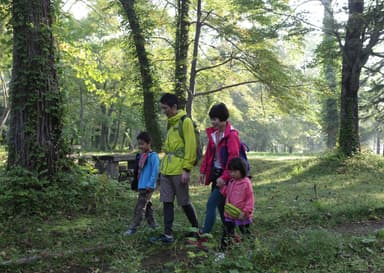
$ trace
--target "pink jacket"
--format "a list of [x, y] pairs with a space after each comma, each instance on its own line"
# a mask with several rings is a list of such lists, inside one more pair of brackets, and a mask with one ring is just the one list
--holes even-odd
[[[234, 157], [238, 157], [239, 155], [240, 140], [238, 135], [238, 131], [232, 127], [232, 125], [227, 121], [226, 127], [224, 132], [224, 136], [219, 143], [217, 148], [220, 155], [226, 154], [227, 159], [226, 162], [222, 162], [223, 158], [220, 158], [224, 171], [221, 177], [226, 182], [230, 180], [230, 176], [228, 170], [228, 164], [230, 160]], [[211, 181], [209, 181], [210, 172], [213, 165], [214, 160], [216, 151], [215, 148], [215, 143], [211, 134], [218, 130], [213, 127], [206, 128], [206, 133], [208, 138], [208, 142], [206, 150], [202, 162], [200, 166], [200, 173], [205, 175], [205, 184], [209, 185]]]
[[[227, 197], [225, 203], [230, 203], [243, 211], [248, 219], [252, 218], [253, 214], [254, 206], [254, 195], [252, 187], [252, 183], [248, 176], [239, 180], [231, 180], [227, 185], [223, 186], [220, 190], [223, 195]], [[231, 218], [225, 212], [224, 213], [225, 217]]]

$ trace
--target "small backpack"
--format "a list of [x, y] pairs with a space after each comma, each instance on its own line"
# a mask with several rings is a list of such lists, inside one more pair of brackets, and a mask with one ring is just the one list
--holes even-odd
[[[200, 135], [200, 131], [199, 131], [195, 122], [191, 119], [193, 124], [196, 142], [196, 159], [194, 163], [195, 167], [203, 156], [203, 149]], [[187, 115], [183, 115], [180, 119], [179, 121], [178, 128], [179, 134], [183, 141], [184, 143], [184, 136], [182, 128], [182, 125]]]
[[[250, 165], [248, 161], [247, 154], [248, 151], [249, 153], [249, 148], [246, 143], [245, 143], [240, 140], [239, 152], [239, 156], [244, 162], [246, 166], [246, 172], [248, 177], [252, 177], [250, 175]], [[228, 138], [225, 138], [225, 149], [221, 150], [221, 156], [223, 160], [223, 162], [227, 163], [228, 157], [228, 153], [227, 144]]]

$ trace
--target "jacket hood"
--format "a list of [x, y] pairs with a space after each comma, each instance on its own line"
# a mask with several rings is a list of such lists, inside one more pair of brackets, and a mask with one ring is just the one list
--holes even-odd
[[179, 110], [177, 114], [169, 118], [168, 117], [168, 122], [169, 126], [175, 126], [179, 120], [182, 116], [186, 115], [186, 111], [184, 110]]

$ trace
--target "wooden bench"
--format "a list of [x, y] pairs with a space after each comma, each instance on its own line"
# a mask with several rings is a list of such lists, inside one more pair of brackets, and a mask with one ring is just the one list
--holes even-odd
[[133, 177], [134, 169], [136, 163], [136, 159], [134, 154], [113, 154], [109, 155], [93, 155], [92, 158], [95, 163], [95, 168], [101, 173], [106, 173], [110, 177], [114, 179], [121, 181], [130, 177]]

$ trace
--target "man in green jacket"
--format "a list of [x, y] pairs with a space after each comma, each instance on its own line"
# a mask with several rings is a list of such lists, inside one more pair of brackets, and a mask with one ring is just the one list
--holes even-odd
[[194, 128], [192, 120], [187, 117], [182, 122], [182, 127], [184, 139], [180, 136], [179, 129], [179, 121], [187, 113], [183, 110], [178, 110], [178, 98], [175, 94], [166, 93], [161, 97], [160, 102], [161, 110], [168, 117], [167, 136], [163, 148], [165, 155], [161, 162], [160, 169], [160, 201], [163, 202], [164, 226], [164, 234], [154, 240], [160, 241], [164, 243], [170, 243], [174, 242], [173, 232], [172, 228], [174, 219], [174, 199], [176, 195], [178, 205], [181, 206], [188, 219], [193, 227], [198, 228], [198, 222], [195, 210], [190, 200], [189, 192], [190, 174], [192, 168], [193, 168], [196, 157], [196, 142]]

